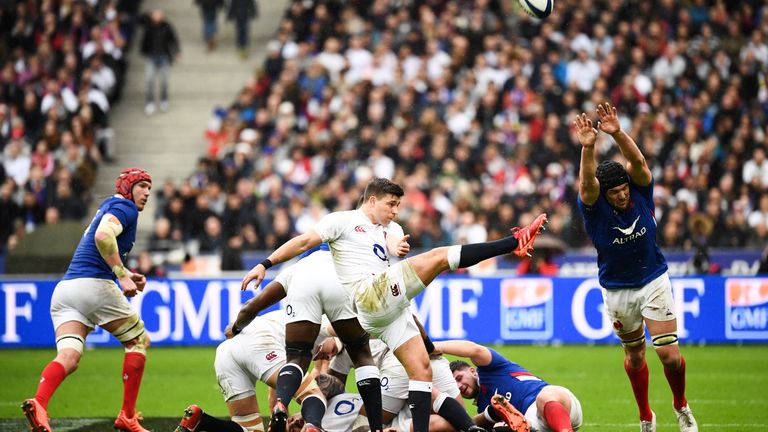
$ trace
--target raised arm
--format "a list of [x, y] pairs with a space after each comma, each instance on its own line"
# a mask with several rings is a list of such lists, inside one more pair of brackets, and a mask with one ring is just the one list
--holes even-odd
[[486, 366], [491, 363], [492, 359], [491, 351], [486, 347], [470, 341], [462, 340], [449, 340], [445, 341], [435, 342], [435, 348], [443, 353], [468, 358], [476, 366]]
[[295, 237], [283, 244], [266, 259], [252, 268], [243, 279], [241, 285], [241, 290], [246, 290], [248, 285], [251, 281], [255, 281], [257, 287], [264, 278], [268, 268], [275, 264], [281, 263], [290, 259], [322, 243], [322, 240], [315, 230], [311, 229], [304, 233]]
[[627, 160], [627, 171], [633, 182], [638, 185], [642, 186], [646, 186], [650, 184], [652, 180], [652, 175], [645, 158], [633, 138], [621, 130], [616, 108], [607, 103], [598, 105], [597, 112], [599, 119], [597, 127], [602, 131], [610, 135], [616, 142], [622, 154]]
[[579, 141], [582, 146], [579, 175], [580, 179], [579, 188], [580, 197], [582, 202], [587, 205], [591, 205], [598, 199], [600, 191], [600, 186], [595, 174], [597, 167], [595, 145], [598, 131], [593, 127], [592, 122], [585, 113], [583, 113], [575, 118], [574, 125], [577, 130], [577, 134]]

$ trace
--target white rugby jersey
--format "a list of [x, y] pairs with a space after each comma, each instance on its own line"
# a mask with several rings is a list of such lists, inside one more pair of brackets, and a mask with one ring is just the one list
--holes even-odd
[[[282, 285], [287, 295], [293, 286], [294, 274], [304, 275], [309, 274], [316, 276], [318, 282], [325, 282], [326, 285], [330, 284], [334, 279], [338, 279], [330, 267], [328, 262], [332, 260], [332, 256], [329, 251], [319, 250], [289, 266], [282, 266], [280, 273], [273, 279]], [[327, 282], [330, 278], [331, 282]]]
[[[285, 310], [280, 309], [261, 315], [255, 317], [233, 340], [239, 344], [248, 346], [255, 350], [258, 350], [269, 342], [276, 343], [280, 346], [284, 346], [285, 342], [285, 320], [286, 314]], [[314, 343], [314, 351], [329, 336], [327, 327], [331, 324], [323, 314], [320, 331]]]
[[333, 255], [337, 276], [340, 282], [345, 285], [354, 283], [385, 270], [390, 265], [386, 242], [386, 235], [393, 235], [401, 238], [405, 233], [401, 226], [394, 221], [385, 226], [373, 223], [361, 210], [357, 210], [334, 212], [323, 217], [316, 225], [314, 229], [323, 241], [329, 244]]
[[349, 393], [344, 393], [331, 398], [327, 403], [327, 409], [322, 421], [323, 430], [330, 432], [350, 432], [355, 421], [358, 417], [363, 404], [362, 399], [359, 394]]
[[[334, 356], [329, 365], [330, 369], [342, 374], [349, 374], [350, 370], [354, 368], [354, 365], [347, 351], [345, 350], [338, 355]], [[380, 368], [385, 355], [390, 352], [388, 346], [382, 341], [378, 339], [371, 339], [369, 343], [374, 363]]]

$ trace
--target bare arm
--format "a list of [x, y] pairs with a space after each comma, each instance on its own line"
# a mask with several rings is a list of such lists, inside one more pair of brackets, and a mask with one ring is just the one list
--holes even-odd
[[225, 330], [225, 335], [229, 338], [239, 333], [262, 311], [278, 302], [286, 297], [286, 292], [284, 287], [278, 282], [272, 281], [259, 293], [255, 297], [251, 299], [242, 306], [234, 323]]
[[600, 191], [600, 186], [595, 174], [597, 165], [596, 159], [595, 144], [597, 137], [597, 130], [593, 127], [592, 122], [585, 113], [583, 113], [575, 119], [574, 125], [577, 129], [578, 139], [582, 146], [579, 176], [580, 180], [579, 187], [579, 192], [581, 200], [587, 205], [592, 205], [598, 199]]
[[616, 142], [622, 154], [627, 160], [627, 171], [634, 183], [642, 186], [646, 186], [650, 184], [652, 180], [652, 175], [645, 158], [633, 138], [621, 130], [616, 108], [607, 103], [605, 103], [597, 106], [597, 113], [600, 119], [598, 122], [598, 128], [604, 132], [612, 136]]
[[[317, 232], [311, 229], [305, 233], [295, 237], [285, 243], [272, 253], [268, 258], [272, 265], [284, 262], [322, 243], [322, 240]], [[245, 290], [251, 281], [255, 281], [257, 287], [264, 278], [266, 273], [266, 269], [262, 263], [259, 263], [250, 270], [241, 283], [241, 290]]]
[[450, 340], [446, 341], [435, 342], [435, 347], [443, 353], [468, 358], [475, 366], [486, 366], [491, 363], [492, 355], [488, 348], [470, 341], [462, 340]]

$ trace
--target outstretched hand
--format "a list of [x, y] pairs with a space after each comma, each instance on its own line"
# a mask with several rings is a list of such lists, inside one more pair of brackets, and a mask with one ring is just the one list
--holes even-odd
[[594, 128], [591, 120], [587, 117], [586, 113], [583, 113], [575, 118], [574, 125], [577, 130], [577, 134], [579, 141], [583, 147], [593, 147], [597, 139], [598, 130]]
[[598, 104], [596, 111], [599, 118], [597, 125], [599, 129], [607, 134], [612, 135], [620, 131], [621, 129], [616, 108], [610, 105], [611, 104], [607, 102], [603, 104]]
[[243, 279], [241, 285], [241, 291], [245, 291], [251, 281], [255, 281], [255, 286], [258, 287], [265, 277], [266, 270], [262, 264], [258, 264], [249, 271]]

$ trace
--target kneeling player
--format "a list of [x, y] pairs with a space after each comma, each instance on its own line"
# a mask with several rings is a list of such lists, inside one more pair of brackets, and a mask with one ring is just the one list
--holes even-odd
[[[261, 381], [274, 389], [279, 371], [285, 365], [286, 355], [283, 341], [285, 337], [285, 311], [279, 310], [257, 317], [236, 336], [223, 342], [218, 346], [214, 365], [218, 381], [232, 420], [221, 420], [205, 414], [197, 405], [192, 405], [187, 408], [176, 432], [238, 432], [265, 431], [254, 389], [256, 380]], [[310, 396], [325, 399], [310, 375], [302, 383], [296, 399], [300, 401]], [[318, 340], [322, 342], [327, 334], [323, 334]]]

